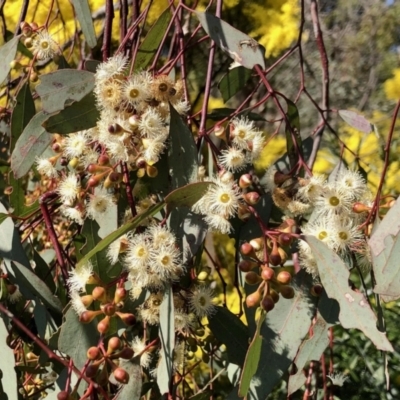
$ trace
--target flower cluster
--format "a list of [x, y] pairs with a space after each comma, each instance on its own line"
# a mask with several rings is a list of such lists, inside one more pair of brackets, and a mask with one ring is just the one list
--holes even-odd
[[181, 265], [182, 259], [180, 252], [176, 244], [176, 239], [173, 233], [166, 228], [155, 225], [152, 225], [144, 232], [140, 234], [134, 234], [128, 237], [128, 241], [126, 253], [124, 261], [125, 268], [129, 271], [129, 277], [132, 284], [131, 294], [133, 298], [137, 298], [144, 288], [155, 290], [163, 288], [165, 284], [177, 281], [184, 270], [183, 266]]
[[[136, 171], [138, 177], [155, 177], [158, 172], [155, 164], [165, 149], [169, 133], [170, 103], [181, 115], [188, 110], [188, 104], [183, 98], [183, 83], [179, 79], [176, 83], [167, 76], [161, 75], [154, 77], [147, 72], [140, 72], [129, 75], [128, 60], [120, 54], [99, 65], [95, 74], [95, 89], [96, 103], [100, 113], [100, 118], [94, 128], [70, 134], [66, 138], [55, 134], [52, 149], [56, 154], [50, 158], [44, 157], [37, 158], [36, 165], [39, 173], [51, 180], [60, 179], [56, 189], [63, 205], [60, 210], [64, 216], [81, 225], [86, 217], [97, 219], [104, 215], [114, 202], [112, 191], [121, 183], [123, 174], [122, 164], [126, 163], [127, 171]], [[41, 32], [38, 37], [44, 37], [45, 33]], [[62, 168], [68, 165], [69, 171]]]
[[[306, 179], [299, 179], [294, 182], [276, 170], [268, 171], [262, 181], [266, 189], [272, 192], [273, 201], [290, 217], [301, 216], [308, 221], [302, 225], [302, 234], [315, 236], [342, 257], [349, 250], [354, 251], [360, 259], [364, 259], [363, 266], [368, 266], [368, 259], [366, 239], [358, 227], [364, 221], [371, 196], [364, 179], [359, 173], [342, 168], [328, 180], [320, 176], [316, 176]], [[301, 266], [314, 276], [318, 276], [317, 264], [309, 246], [305, 241], [299, 241], [299, 256]], [[364, 206], [360, 208], [353, 207], [357, 204]], [[283, 181], [283, 184], [277, 185], [276, 181]]]
[[[218, 160], [220, 166], [229, 171], [234, 172], [242, 170], [260, 156], [264, 143], [263, 133], [255, 127], [253, 121], [249, 121], [248, 117], [241, 117], [239, 118], [234, 118], [229, 125], [230, 132], [229, 137], [229, 145], [226, 149], [222, 150]], [[223, 137], [224, 133], [223, 129], [216, 132], [217, 136]]]

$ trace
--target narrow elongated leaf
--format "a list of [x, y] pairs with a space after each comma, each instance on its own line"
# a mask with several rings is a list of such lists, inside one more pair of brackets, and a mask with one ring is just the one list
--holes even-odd
[[36, 294], [47, 306], [60, 313], [62, 312], [62, 305], [59, 299], [54, 295], [43, 281], [34, 273], [23, 265], [15, 261], [10, 264], [11, 265], [16, 281], [17, 282], [13, 282], [24, 286], [29, 289], [32, 293]]
[[197, 149], [193, 136], [186, 124], [182, 120], [179, 114], [171, 104], [170, 109], [170, 132], [169, 132], [171, 143], [168, 156], [169, 166], [171, 177], [171, 181], [172, 189], [176, 189], [186, 185], [192, 182], [196, 179], [198, 170]]
[[286, 136], [287, 153], [291, 169], [295, 168], [298, 162], [299, 156], [303, 156], [302, 147], [302, 140], [300, 134], [300, 122], [298, 110], [295, 104], [291, 100], [286, 99], [287, 105], [287, 112], [286, 114], [289, 121], [286, 125], [286, 130], [285, 128]]
[[99, 333], [98, 333], [95, 320], [88, 324], [83, 324], [79, 321], [78, 316], [71, 306], [65, 314], [65, 322], [61, 325], [61, 329], [58, 341], [58, 349], [72, 358], [74, 364], [78, 369], [82, 369], [87, 359], [86, 354], [89, 347], [97, 345]]
[[48, 113], [53, 113], [61, 110], [73, 102], [79, 101], [93, 90], [94, 86], [94, 75], [90, 72], [82, 70], [66, 69], [61, 69], [41, 76], [40, 80], [40, 84], [36, 87], [36, 91], [41, 98], [43, 110]]
[[247, 82], [251, 76], [251, 71], [248, 69], [240, 66], [230, 70], [223, 76], [218, 85], [218, 87], [222, 95], [224, 102], [226, 102], [237, 93], [244, 88]]
[[76, 102], [64, 109], [60, 112], [44, 121], [42, 125], [47, 131], [52, 133], [67, 134], [77, 132], [81, 130], [89, 129], [95, 126], [100, 115], [95, 103], [95, 98], [93, 92], [91, 92], [77, 102]]
[[37, 156], [40, 156], [48, 146], [50, 144], [52, 136], [42, 126], [43, 122], [48, 119], [48, 115], [42, 112], [38, 112], [30, 121], [18, 139], [11, 157], [11, 167], [14, 173], [14, 177], [17, 179], [22, 177], [29, 171]]
[[147, 218], [154, 215], [158, 212], [165, 206], [165, 202], [161, 202], [156, 204], [137, 216], [131, 221], [125, 224], [102, 240], [91, 250], [83, 257], [82, 257], [77, 265], [77, 267], [85, 264], [100, 251], [104, 249], [108, 246], [114, 241], [126, 233], [134, 229], [138, 226]]
[[260, 331], [261, 327], [265, 320], [265, 313], [263, 313], [259, 319], [254, 337], [249, 347], [244, 364], [240, 381], [239, 390], [239, 396], [244, 397], [246, 396], [250, 387], [250, 382], [257, 370], [261, 352], [262, 340], [262, 336], [260, 336]]
[[216, 307], [216, 312], [208, 317], [209, 323], [209, 327], [217, 340], [226, 345], [227, 348], [228, 358], [231, 363], [243, 366], [248, 348], [249, 337], [247, 328], [240, 319], [226, 308], [222, 307]]
[[10, 64], [15, 58], [19, 41], [20, 36], [16, 36], [10, 40], [2, 46], [0, 48], [0, 86], [4, 82], [8, 75], [11, 68]]
[[[87, 218], [84, 223], [81, 234], [85, 239], [85, 243], [80, 249], [80, 254], [86, 255], [92, 251], [98, 245], [101, 240], [100, 236], [98, 235], [99, 229], [99, 224], [95, 221]], [[97, 252], [91, 257], [91, 261], [93, 266], [93, 270], [99, 277], [103, 282], [107, 283], [108, 281], [107, 271], [109, 267], [109, 263], [107, 259], [105, 249]]]
[[150, 29], [142, 43], [139, 47], [138, 53], [135, 59], [134, 64], [134, 70], [136, 71], [144, 69], [147, 67], [156, 53], [166, 32], [171, 16], [169, 8], [167, 8], [160, 16], [158, 19]]
[[385, 334], [378, 330], [376, 324], [377, 318], [362, 293], [356, 292], [351, 289], [348, 282], [349, 276], [349, 270], [338, 255], [313, 236], [307, 236], [306, 239], [311, 248], [318, 265], [319, 276], [328, 296], [338, 301], [340, 308], [339, 320], [344, 328], [348, 329], [355, 328], [361, 330], [375, 345], [379, 349], [385, 351], [393, 351], [393, 347], [388, 340]]
[[96, 36], [93, 24], [91, 13], [89, 6], [88, 0], [72, 0], [73, 5], [75, 9], [75, 14], [80, 24], [82, 31], [87, 42], [90, 48], [94, 48], [97, 44]]
[[160, 318], [159, 335], [161, 346], [160, 354], [161, 358], [157, 370], [157, 383], [161, 394], [168, 393], [173, 370], [173, 355], [175, 340], [174, 313], [173, 293], [170, 285], [165, 289], [163, 301], [160, 306]]
[[315, 299], [310, 294], [310, 289], [312, 285], [312, 278], [304, 271], [300, 271], [293, 279], [292, 284], [295, 290], [295, 294], [294, 298], [290, 299], [281, 298], [272, 311], [269, 312], [260, 332], [263, 339], [259, 366], [250, 386], [251, 393], [253, 393], [255, 399], [265, 399], [286, 372], [296, 356], [299, 347], [303, 339], [306, 335], [308, 331], [315, 312]]
[[246, 68], [251, 69], [256, 65], [260, 65], [262, 69], [265, 69], [264, 50], [255, 40], [242, 32], [238, 30], [219, 18], [207, 12], [195, 12], [203, 28], [214, 42], [236, 62]]
[[15, 108], [14, 107], [11, 119], [11, 136], [10, 151], [12, 152], [18, 139], [29, 122], [33, 118], [35, 114], [35, 106], [33, 98], [30, 89], [28, 80], [23, 85], [20, 89], [17, 95]]
[[6, 327], [6, 321], [0, 316], [0, 340], [4, 343], [2, 347], [2, 353], [0, 359], [0, 398], [5, 400], [18, 399], [18, 390], [17, 377], [16, 372], [14, 368], [15, 362], [14, 353], [13, 349], [9, 347], [6, 343], [8, 343], [7, 338], [8, 340], [9, 333]]
[[195, 183], [189, 184], [174, 190], [165, 197], [164, 201], [170, 208], [175, 207], [179, 207], [183, 206], [190, 207], [194, 205], [207, 191], [210, 186], [215, 184], [211, 182], [197, 182]]
[[351, 126], [356, 129], [368, 134], [369, 133], [373, 131], [374, 131], [374, 125], [369, 122], [365, 117], [353, 111], [347, 110], [339, 110], [339, 114], [341, 118]]

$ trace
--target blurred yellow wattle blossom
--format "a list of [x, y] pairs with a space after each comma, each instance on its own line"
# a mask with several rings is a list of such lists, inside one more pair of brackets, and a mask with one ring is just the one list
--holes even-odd
[[397, 68], [393, 70], [393, 77], [388, 79], [384, 83], [384, 89], [387, 99], [392, 100], [396, 100], [396, 101], [400, 99], [400, 68]]

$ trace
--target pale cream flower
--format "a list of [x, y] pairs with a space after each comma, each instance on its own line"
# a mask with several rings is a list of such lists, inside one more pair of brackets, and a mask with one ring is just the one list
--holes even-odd
[[80, 180], [78, 176], [74, 174], [70, 174], [64, 178], [60, 183], [57, 190], [60, 196], [61, 203], [65, 203], [65, 205], [69, 205], [73, 204], [81, 189]]
[[42, 60], [51, 58], [60, 53], [58, 44], [46, 30], [42, 30], [41, 32], [37, 33], [35, 37], [32, 42], [32, 52], [38, 60]]
[[203, 317], [212, 315], [215, 311], [215, 306], [213, 303], [214, 293], [212, 289], [208, 287], [204, 286], [197, 286], [194, 290], [189, 299], [189, 304], [190, 308], [199, 318], [203, 318]]
[[86, 212], [88, 217], [92, 219], [98, 219], [102, 217], [109, 209], [113, 204], [113, 200], [112, 195], [108, 194], [95, 194], [90, 196], [90, 200], [86, 206]]
[[93, 274], [93, 266], [90, 260], [85, 264], [80, 266], [69, 272], [69, 277], [67, 281], [67, 284], [71, 292], [82, 292], [86, 290], [86, 285]]

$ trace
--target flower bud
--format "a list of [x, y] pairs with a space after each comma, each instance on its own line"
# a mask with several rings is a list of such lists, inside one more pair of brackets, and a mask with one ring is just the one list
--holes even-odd
[[258, 307], [259, 303], [260, 305], [261, 298], [261, 294], [257, 291], [254, 292], [246, 297], [246, 306], [249, 308]]
[[268, 281], [272, 280], [275, 276], [275, 272], [272, 268], [267, 265], [263, 265], [265, 266], [262, 266], [261, 278], [266, 281]]
[[107, 349], [107, 354], [110, 354], [120, 349], [121, 345], [121, 340], [117, 337], [113, 337], [109, 339]]
[[100, 166], [109, 166], [110, 160], [109, 156], [106, 154], [101, 154], [98, 159], [98, 162]]
[[110, 318], [107, 314], [97, 325], [97, 330], [102, 334], [103, 334], [107, 333], [110, 327]]
[[129, 381], [129, 375], [123, 368], [119, 367], [115, 369], [113, 373], [116, 381], [122, 384], [127, 384]]
[[124, 133], [124, 129], [118, 124], [116, 123], [114, 123], [108, 126], [108, 132], [112, 135], [120, 135]]
[[275, 230], [286, 233], [295, 233], [297, 228], [296, 221], [295, 221], [292, 219], [287, 219]]
[[279, 293], [276, 291], [272, 289], [271, 288], [269, 295], [270, 293], [271, 298], [273, 299], [274, 303], [277, 303], [279, 300]]
[[85, 374], [88, 378], [92, 378], [95, 377], [98, 371], [99, 367], [100, 364], [90, 364], [86, 369]]
[[29, 76], [29, 81], [33, 83], [36, 83], [39, 79], [39, 77], [37, 73], [33, 71], [32, 71], [30, 75]]
[[271, 295], [265, 295], [262, 300], [260, 304], [263, 309], [267, 311], [267, 312], [272, 310], [274, 308], [275, 304], [275, 303]]
[[130, 116], [128, 120], [129, 125], [134, 129], [137, 129], [140, 123], [140, 119], [139, 118], [137, 114]]
[[217, 124], [214, 127], [214, 133], [216, 137], [222, 139], [222, 140], [226, 140], [225, 129], [223, 125]]
[[220, 172], [220, 179], [222, 183], [224, 183], [228, 184], [234, 181], [234, 176], [232, 172], [227, 171], [224, 171]]
[[136, 317], [131, 313], [122, 313], [117, 311], [117, 312], [114, 313], [119, 317], [120, 317], [123, 323], [128, 326], [133, 326], [136, 322]]
[[240, 251], [242, 255], [247, 256], [255, 256], [254, 250], [253, 246], [249, 243], [243, 243], [240, 248]]
[[64, 391], [60, 391], [57, 395], [57, 400], [69, 400], [73, 398], [69, 395], [69, 393], [65, 391]]
[[280, 287], [280, 292], [283, 298], [284, 297], [286, 299], [292, 299], [294, 296], [294, 291], [293, 287], [284, 285]]
[[250, 174], [244, 174], [240, 176], [239, 181], [239, 187], [243, 189], [245, 189], [251, 186], [252, 184], [252, 178]]
[[260, 196], [257, 192], [251, 192], [244, 194], [243, 197], [246, 203], [250, 205], [256, 205], [259, 201], [261, 197]]
[[93, 299], [92, 295], [83, 295], [85, 296], [81, 296], [81, 298], [80, 298], [83, 304], [86, 308], [90, 306], [92, 303], [94, 299]]
[[95, 360], [99, 358], [101, 353], [98, 347], [92, 346], [87, 351], [87, 358], [90, 360]]
[[126, 298], [127, 294], [126, 288], [120, 287], [115, 290], [114, 299], [114, 303], [118, 303], [122, 301]]
[[90, 174], [102, 173], [103, 172], [111, 170], [109, 169], [111, 168], [107, 166], [103, 166], [96, 164], [89, 164], [86, 169]]
[[79, 320], [80, 322], [85, 323], [90, 323], [99, 315], [104, 313], [100, 310], [95, 311], [87, 310], [80, 315]]
[[158, 171], [157, 167], [149, 165], [146, 165], [146, 173], [150, 178], [154, 178], [158, 175]]
[[33, 45], [33, 41], [31, 37], [27, 37], [24, 41], [24, 43], [25, 47], [29, 49], [32, 48]]
[[279, 272], [276, 278], [277, 281], [283, 285], [288, 285], [291, 281], [292, 277], [290, 273], [291, 272], [286, 271], [282, 271], [280, 272]]
[[352, 211], [356, 213], [360, 213], [369, 212], [371, 209], [372, 208], [362, 203], [358, 202], [357, 202], [353, 204]]
[[287, 233], [283, 233], [278, 236], [278, 242], [283, 246], [290, 246], [293, 240], [293, 238], [291, 234]]
[[256, 264], [251, 262], [247, 260], [241, 260], [238, 265], [239, 269], [243, 272], [248, 272], [252, 270], [256, 265]]
[[246, 272], [245, 279], [246, 283], [250, 285], [254, 285], [260, 283], [262, 280], [260, 276], [256, 273], [252, 271], [251, 271], [247, 273]]
[[105, 288], [100, 286], [97, 286], [93, 289], [92, 294], [93, 299], [99, 301], [104, 302], [107, 300], [107, 296]]
[[134, 352], [132, 348], [128, 347], [125, 347], [119, 352], [118, 357], [124, 359], [129, 360], [134, 356]]
[[277, 242], [275, 240], [273, 243], [273, 247], [271, 252], [269, 255], [269, 262], [274, 266], [276, 266], [281, 265], [282, 261], [281, 255], [280, 255]]
[[109, 303], [107, 304], [101, 306], [101, 307], [103, 311], [106, 316], [110, 316], [110, 317], [114, 315], [116, 311], [115, 305]]
[[23, 36], [28, 37], [30, 37], [31, 36], [33, 32], [32, 33], [32, 28], [29, 23], [28, 23], [24, 21], [20, 23], [20, 28], [23, 35]]

